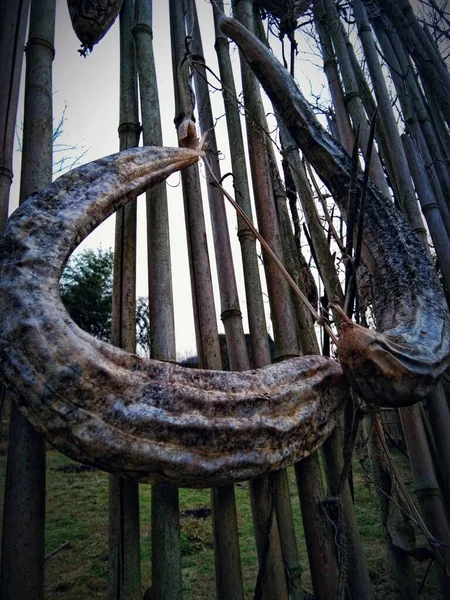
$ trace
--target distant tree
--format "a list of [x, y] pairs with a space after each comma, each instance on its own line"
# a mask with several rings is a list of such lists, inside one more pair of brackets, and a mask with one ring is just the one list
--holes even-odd
[[110, 341], [111, 328], [112, 284], [113, 262], [113, 253], [111, 249], [105, 250], [100, 249], [96, 250], [87, 249], [69, 259], [60, 281], [60, 287], [61, 297], [66, 308], [73, 320], [83, 329], [92, 335], [105, 341]]
[[[111, 249], [105, 250], [100, 248], [96, 250], [87, 249], [69, 259], [60, 281], [60, 291], [63, 302], [72, 319], [83, 329], [95, 337], [105, 341], [110, 341], [111, 335], [111, 318], [113, 267], [114, 254]], [[137, 348], [140, 354], [149, 356], [150, 350], [148, 304], [148, 299], [140, 296], [137, 300], [136, 315], [136, 334]]]

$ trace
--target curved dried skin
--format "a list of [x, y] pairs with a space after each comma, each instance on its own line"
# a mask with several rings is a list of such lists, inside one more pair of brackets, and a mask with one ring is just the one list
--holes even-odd
[[193, 487], [207, 487], [250, 478], [287, 465], [313, 452], [333, 430], [340, 409], [348, 394], [348, 385], [338, 364], [321, 356], [290, 360], [261, 370], [240, 373], [191, 370], [173, 364], [143, 359], [95, 339], [77, 327], [65, 310], [59, 297], [59, 280], [63, 265], [72, 251], [98, 224], [149, 186], [164, 180], [170, 173], [196, 162], [202, 153], [199, 149], [135, 148], [91, 163], [69, 173], [27, 200], [10, 218], [0, 239], [0, 368], [5, 381], [17, 393], [20, 409], [38, 431], [59, 449], [73, 458], [141, 481], [164, 482]]
[[82, 42], [83, 50], [79, 52], [83, 55], [102, 39], [106, 34], [113, 24], [120, 12], [123, 0], [67, 0], [69, 12], [73, 28], [78, 38]]
[[[338, 350], [340, 363], [351, 384], [365, 400], [384, 406], [406, 406], [419, 401], [428, 395], [450, 363], [450, 320], [444, 296], [433, 267], [419, 241], [393, 204], [374, 185], [370, 183], [365, 208], [362, 255], [371, 275], [375, 316], [379, 333], [348, 323], [341, 332]], [[339, 144], [320, 125], [294, 80], [268, 49], [237, 21], [222, 14], [220, 24], [222, 31], [237, 44], [300, 148], [328, 188], [345, 215], [352, 160]]]

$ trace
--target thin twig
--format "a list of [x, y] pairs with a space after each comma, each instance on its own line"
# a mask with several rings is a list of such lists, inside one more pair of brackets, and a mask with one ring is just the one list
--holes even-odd
[[69, 541], [65, 541], [57, 547], [46, 555], [44, 559], [44, 562], [48, 560], [53, 556], [62, 550], [71, 546], [71, 542]]
[[213, 172], [211, 167], [206, 157], [204, 159], [205, 164], [214, 184], [219, 188], [245, 222], [254, 235], [260, 243], [263, 249], [274, 262], [297, 296], [301, 299], [308, 309], [317, 323], [323, 326], [332, 340], [337, 346], [337, 338], [329, 326], [324, 319], [315, 309], [298, 287], [276, 255], [265, 240], [257, 230], [245, 212], [224, 188]]
[[344, 255], [345, 249], [343, 244], [335, 228], [330, 215], [329, 214], [325, 199], [322, 194], [316, 180], [311, 167], [308, 162], [305, 161], [306, 167], [309, 175], [322, 206], [324, 214], [330, 229], [331, 234], [338, 246], [340, 250]]
[[371, 123], [367, 148], [365, 166], [359, 206], [359, 217], [358, 222], [357, 237], [353, 262], [351, 278], [347, 290], [345, 301], [345, 312], [351, 316], [356, 294], [356, 273], [360, 263], [363, 231], [364, 223], [365, 203], [367, 195], [367, 191], [369, 180], [369, 174], [371, 163], [371, 159], [374, 143], [375, 131], [378, 109], [376, 107]]

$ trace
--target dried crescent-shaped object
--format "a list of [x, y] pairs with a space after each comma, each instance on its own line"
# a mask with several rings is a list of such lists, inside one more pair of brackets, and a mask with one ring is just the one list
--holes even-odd
[[[440, 377], [450, 365], [450, 319], [444, 295], [433, 266], [419, 240], [391, 201], [382, 194], [373, 184], [369, 184], [365, 206], [362, 255], [371, 277], [377, 332], [349, 323], [344, 325], [339, 338], [338, 353], [340, 364], [353, 387], [365, 400], [383, 406], [399, 407], [413, 404], [423, 399], [433, 391]], [[350, 157], [319, 123], [293, 78], [270, 51], [240, 23], [222, 13], [219, 17], [221, 30], [237, 44], [301, 150], [328, 188], [344, 215], [346, 211], [352, 164]]]
[[65, 310], [59, 295], [59, 280], [63, 266], [71, 252], [97, 225], [148, 187], [163, 180], [175, 171], [195, 163], [202, 154], [201, 150], [165, 148], [135, 148], [88, 164], [70, 172], [25, 201], [9, 220], [0, 239], [0, 370], [5, 381], [16, 394], [19, 408], [36, 429], [61, 451], [75, 459], [140, 481], [163, 482], [192, 487], [208, 487], [247, 479], [288, 465], [314, 452], [332, 431], [349, 390], [340, 366], [334, 361], [318, 356], [293, 359], [258, 370], [239, 373], [187, 369], [174, 364], [143, 359], [93, 338], [76, 326]]

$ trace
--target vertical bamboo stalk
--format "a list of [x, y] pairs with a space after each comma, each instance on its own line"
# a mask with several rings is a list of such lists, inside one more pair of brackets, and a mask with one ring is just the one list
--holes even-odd
[[[108, 600], [138, 600], [141, 596], [140, 541], [139, 520], [139, 488], [137, 483], [125, 480], [118, 476], [110, 476], [109, 501], [109, 557]], [[112, 318], [112, 343], [130, 352], [135, 352], [136, 342], [136, 200], [116, 213]], [[137, 79], [134, 42], [132, 32], [134, 20], [134, 0], [124, 0], [120, 15], [120, 120], [119, 127], [120, 151], [138, 145], [140, 129], [138, 120]]]
[[[229, 139], [230, 151], [236, 200], [250, 218], [253, 219], [247, 174], [244, 147], [237, 96], [229, 51], [229, 44], [228, 39], [221, 31], [218, 25], [217, 17], [218, 13], [214, 10], [216, 41], [215, 45], [218, 58], [220, 74], [223, 87], [223, 94]], [[261, 367], [271, 363], [261, 285], [256, 247], [256, 241], [253, 234], [242, 219], [238, 216], [238, 233], [241, 249], [247, 305], [247, 313], [252, 344], [254, 367]], [[223, 0], [218, 0], [218, 9], [223, 10]]]
[[23, 54], [30, 2], [30, 0], [16, 1], [2, 3], [0, 7], [0, 55], [2, 59], [0, 63], [0, 228], [8, 217], [8, 208], [10, 187], [13, 179], [12, 161], [14, 138], [14, 131], [16, 119]]
[[[172, 283], [170, 240], [166, 185], [162, 184], [147, 191], [147, 234], [151, 357], [160, 360], [176, 360], [175, 334]], [[159, 600], [178, 600], [182, 595], [181, 555], [179, 501], [178, 489], [170, 485], [154, 485], [152, 489], [152, 596]], [[152, 38], [152, 0], [136, 0], [135, 25], [133, 32], [135, 40], [138, 70], [144, 145], [163, 145], [156, 74], [154, 60]]]
[[[222, 365], [217, 329], [216, 315], [213, 294], [199, 177], [198, 165], [183, 170], [181, 175], [183, 191], [188, 249], [192, 288], [197, 344], [200, 365], [204, 368], [221, 369]], [[233, 485], [212, 489], [213, 526], [217, 595], [218, 599], [243, 600], [243, 588], [235, 501]], [[194, 119], [193, 112], [193, 94], [189, 84], [188, 64], [185, 60], [186, 48], [185, 44], [186, 36], [184, 17], [184, 3], [171, 0], [169, 4], [170, 12], [173, 71], [176, 94], [176, 115], [175, 122], [179, 136], [184, 126], [192, 127]]]
[[[324, 523], [319, 504], [323, 497], [316, 455], [295, 465], [302, 508], [302, 516], [306, 535], [315, 595], [318, 599], [332, 598], [337, 590], [337, 573], [332, 535], [328, 523]], [[241, 60], [241, 68], [245, 105], [247, 113], [246, 123], [254, 193], [260, 231], [272, 247], [281, 255], [280, 235], [278, 229], [278, 218], [276, 213], [266, 145], [265, 136], [261, 131], [261, 123], [264, 124], [264, 112], [262, 108], [258, 85], [245, 60]], [[298, 346], [295, 329], [291, 326], [295, 321], [295, 315], [290, 302], [289, 291], [278, 285], [270, 269], [265, 266], [276, 345], [281, 346], [286, 357], [287, 352], [298, 353]], [[249, 29], [253, 30], [253, 10], [250, 2], [238, 2], [233, 8], [236, 17]]]
[[414, 539], [414, 531], [411, 523], [407, 519], [401, 508], [400, 500], [396, 491], [396, 486], [374, 424], [379, 417], [370, 409], [363, 421], [365, 436], [367, 440], [367, 447], [378, 500], [380, 516], [387, 548], [388, 561], [390, 566], [396, 591], [396, 599], [401, 600], [417, 600], [418, 592], [411, 557], [395, 542], [393, 529], [398, 525], [403, 533], [407, 530]]
[[[239, 112], [236, 99], [236, 94], [228, 47], [228, 40], [221, 32], [217, 22], [217, 12], [214, 10], [216, 37], [216, 49], [218, 57], [229, 136], [230, 149], [236, 199], [251, 219], [252, 215], [245, 164], [245, 158]], [[242, 220], [238, 217], [238, 234], [241, 245], [250, 334], [252, 342], [254, 367], [260, 367], [270, 363], [270, 357], [255, 242], [254, 236]], [[275, 509], [280, 535], [272, 534], [270, 545], [273, 554], [279, 536], [281, 544], [281, 550], [292, 599], [302, 600], [303, 596], [301, 585], [301, 571], [298, 561], [298, 556], [294, 533], [292, 516], [285, 472], [280, 472], [273, 476], [275, 489]], [[267, 515], [268, 510], [259, 510], [255, 505], [254, 518], [255, 525], [265, 525], [264, 521], [258, 518], [258, 514]], [[254, 499], [267, 502], [267, 495], [261, 498], [256, 491], [252, 495]], [[267, 485], [261, 487], [262, 480], [251, 486], [267, 490]], [[223, 11], [223, 2], [219, 1], [219, 8]]]
[[[399, 413], [403, 428], [413, 475], [415, 488], [422, 510], [425, 522], [432, 535], [447, 545], [438, 550], [448, 566], [450, 562], [450, 530], [439, 487], [436, 477], [418, 404], [410, 407], [400, 409]], [[442, 598], [447, 598], [450, 583], [450, 579], [446, 572], [446, 567], [436, 562], [436, 567]]]
[[[1, 598], [32, 598], [38, 600], [44, 598], [45, 485], [45, 442], [18, 411], [15, 405], [12, 410], [6, 478], [3, 522]], [[26, 54], [26, 74], [23, 149], [20, 196], [21, 202], [32, 193], [51, 182], [52, 178], [52, 64], [54, 53], [55, 0], [34, 0], [31, 7], [30, 24]]]

